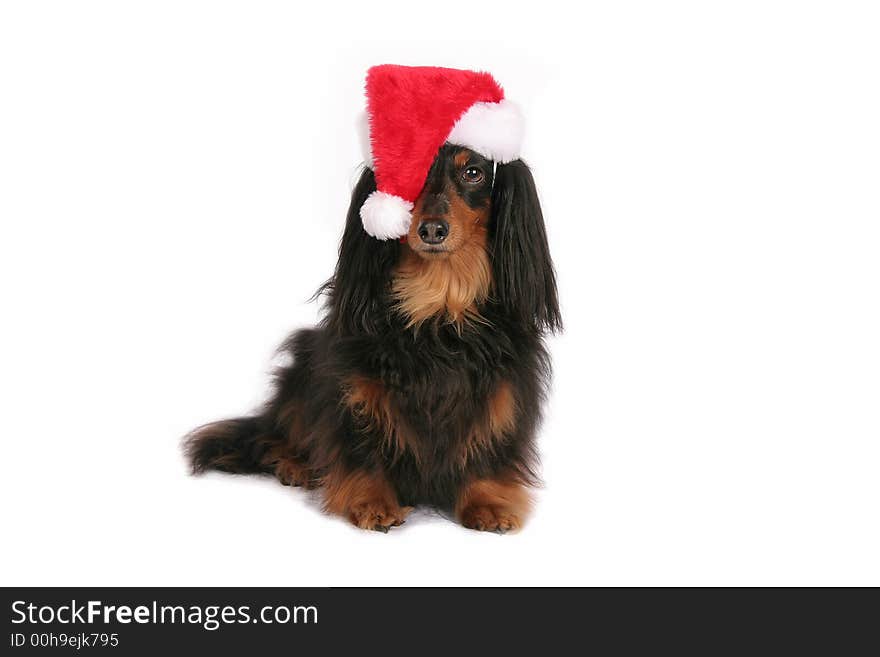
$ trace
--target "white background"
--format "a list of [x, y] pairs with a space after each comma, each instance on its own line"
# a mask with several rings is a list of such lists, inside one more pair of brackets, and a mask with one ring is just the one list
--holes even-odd
[[[878, 512], [880, 449], [880, 20], [868, 2], [359, 3], [347, 9], [332, 3], [176, 2], [5, 2], [0, 9], [0, 190], [2, 517], [0, 580], [4, 585], [755, 585], [880, 585]], [[189, 476], [179, 451], [179, 436], [202, 422], [249, 411], [267, 392], [274, 349], [289, 330], [315, 323], [319, 308], [306, 300], [330, 274], [359, 155], [355, 124], [366, 67], [385, 62], [489, 69], [524, 108], [530, 126], [525, 151], [539, 184], [561, 287], [567, 332], [551, 341], [556, 382], [540, 439], [546, 484], [532, 522], [518, 535], [479, 534], [424, 512], [388, 535], [361, 532], [321, 514], [307, 495], [256, 477]]]

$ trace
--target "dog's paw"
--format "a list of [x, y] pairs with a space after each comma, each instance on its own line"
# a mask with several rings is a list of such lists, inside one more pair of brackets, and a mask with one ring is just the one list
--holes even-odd
[[516, 511], [497, 505], [472, 505], [461, 511], [460, 516], [462, 525], [467, 528], [482, 531], [489, 531], [503, 533], [520, 529], [523, 523], [522, 519]]
[[407, 515], [412, 511], [413, 507], [401, 507], [381, 501], [375, 501], [357, 505], [352, 508], [349, 517], [350, 521], [361, 529], [373, 530], [387, 533], [391, 527], [399, 526], [403, 524]]
[[303, 487], [309, 489], [314, 487], [315, 483], [309, 471], [294, 461], [289, 459], [279, 460], [275, 465], [275, 475], [280, 482], [286, 486]]

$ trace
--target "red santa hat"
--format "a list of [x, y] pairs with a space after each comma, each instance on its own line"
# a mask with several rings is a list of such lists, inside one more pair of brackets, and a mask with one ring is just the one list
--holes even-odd
[[420, 193], [437, 152], [447, 142], [469, 148], [498, 163], [507, 163], [519, 157], [524, 127], [519, 109], [505, 98], [503, 90], [489, 73], [448, 68], [383, 65], [369, 68], [366, 81], [368, 136], [364, 141], [366, 162], [375, 172], [377, 191], [370, 195], [359, 210], [366, 232], [381, 240], [400, 237], [408, 232], [414, 203]]

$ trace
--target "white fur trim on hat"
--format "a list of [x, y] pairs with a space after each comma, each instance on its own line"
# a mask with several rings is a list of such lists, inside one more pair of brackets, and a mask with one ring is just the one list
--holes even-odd
[[467, 147], [499, 163], [507, 163], [520, 157], [522, 143], [524, 132], [524, 120], [518, 107], [513, 103], [505, 99], [497, 103], [479, 102], [471, 106], [456, 123], [447, 139], [449, 143]]
[[374, 191], [366, 200], [360, 209], [360, 215], [366, 232], [380, 240], [384, 240], [401, 237], [409, 232], [411, 220], [411, 211], [414, 204], [400, 197], [380, 191]]
[[361, 112], [356, 122], [356, 128], [360, 144], [362, 156], [367, 167], [373, 168], [372, 147], [371, 149], [370, 134], [369, 119], [366, 112]]

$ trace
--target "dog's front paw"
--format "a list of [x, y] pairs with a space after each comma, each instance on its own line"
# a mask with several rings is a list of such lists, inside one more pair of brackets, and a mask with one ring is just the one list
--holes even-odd
[[520, 529], [523, 523], [523, 519], [515, 510], [499, 505], [472, 505], [459, 512], [462, 525], [468, 528], [483, 531], [491, 531], [503, 533]]
[[413, 507], [401, 507], [389, 504], [384, 501], [378, 500], [355, 505], [349, 515], [350, 521], [360, 528], [387, 533], [391, 527], [402, 525]]

